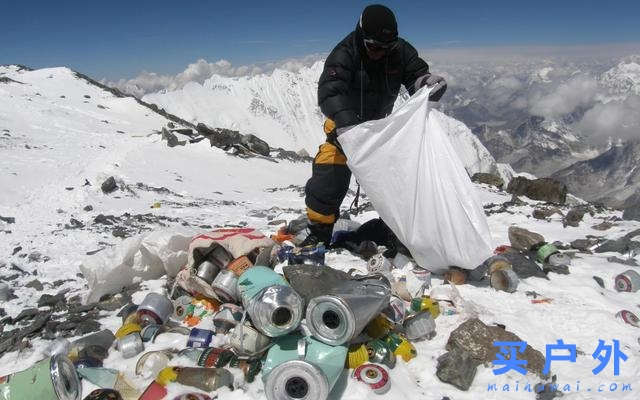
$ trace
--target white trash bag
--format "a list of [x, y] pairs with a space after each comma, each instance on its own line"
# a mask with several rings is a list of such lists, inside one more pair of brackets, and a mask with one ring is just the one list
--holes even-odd
[[103, 295], [116, 293], [138, 280], [146, 280], [157, 279], [166, 274], [171, 277], [175, 277], [181, 267], [187, 263], [189, 245], [195, 233], [193, 230], [172, 228], [152, 232], [143, 236], [132, 237], [124, 240], [117, 246], [86, 257], [78, 267], [87, 281], [89, 291], [83, 300], [86, 304], [98, 301]]
[[340, 135], [338, 139], [347, 157], [348, 165], [382, 219], [408, 248], [419, 266], [439, 273], [452, 265], [472, 270], [492, 254], [491, 235], [483, 209], [475, 194], [472, 183], [438, 119], [432, 116], [427, 102], [429, 90], [424, 87], [388, 117], [360, 124]]

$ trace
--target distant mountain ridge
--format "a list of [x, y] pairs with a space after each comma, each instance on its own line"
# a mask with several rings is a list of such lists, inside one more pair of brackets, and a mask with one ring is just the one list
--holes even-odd
[[586, 200], [603, 202], [610, 205], [620, 207], [627, 207], [631, 205], [627, 200], [632, 201], [632, 196], [640, 191], [640, 137], [639, 139], [626, 142], [619, 145], [613, 145], [608, 150], [594, 158], [576, 163], [553, 174], [552, 177], [567, 184], [569, 191]]

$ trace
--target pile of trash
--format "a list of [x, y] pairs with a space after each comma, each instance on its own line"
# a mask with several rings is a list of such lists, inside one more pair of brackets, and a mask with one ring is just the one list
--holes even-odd
[[[345, 247], [365, 258], [367, 273], [334, 269], [324, 263], [327, 246], [297, 247], [305, 236], [303, 220], [293, 220], [269, 238], [253, 228], [223, 228], [191, 237], [184, 255], [177, 245], [164, 261], [186, 262], [177, 272], [167, 268], [167, 286], [163, 292], [149, 292], [139, 304], [129, 304], [120, 310], [121, 326], [117, 331], [104, 330], [72, 341], [58, 337], [45, 352], [47, 357], [26, 370], [0, 378], [0, 399], [80, 400], [84, 381], [98, 387], [84, 399], [158, 400], [163, 399], [213, 399], [222, 388], [242, 390], [246, 384], [261, 378], [267, 399], [326, 399], [346, 369], [350, 378], [362, 382], [375, 394], [385, 394], [391, 387], [390, 372], [399, 362], [408, 363], [417, 356], [415, 342], [432, 339], [437, 335], [435, 318], [462, 313], [468, 318], [450, 337], [446, 353], [438, 359], [438, 378], [463, 390], [469, 389], [482, 358], [465, 349], [464, 328], [492, 330], [475, 318], [473, 305], [462, 299], [455, 285], [486, 281], [495, 289], [511, 293], [517, 290], [519, 278], [549, 273], [567, 273], [572, 259], [535, 233], [513, 227], [509, 231], [510, 245], [497, 248], [494, 255], [473, 270], [452, 267], [443, 275], [448, 284], [432, 286], [430, 271], [420, 266], [390, 237], [353, 241], [371, 226], [341, 219], [336, 226], [330, 247]], [[122, 359], [136, 359], [135, 378], [148, 381], [146, 388], [137, 387], [122, 371], [104, 367], [103, 361], [116, 351]], [[631, 269], [615, 278], [617, 291], [637, 292], [640, 288], [640, 274]], [[168, 333], [183, 335], [183, 346], [158, 349], [156, 338]], [[624, 309], [619, 316], [627, 323], [639, 326], [637, 316]], [[470, 368], [460, 369], [459, 361], [470, 360]], [[378, 241], [389, 240], [381, 252]], [[500, 335], [514, 335], [498, 328]], [[147, 258], [156, 257], [147, 249]], [[538, 303], [553, 299], [533, 299]]]

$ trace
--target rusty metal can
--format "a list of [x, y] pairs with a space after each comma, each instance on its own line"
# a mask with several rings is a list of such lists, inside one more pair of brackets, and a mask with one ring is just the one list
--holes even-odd
[[376, 339], [367, 343], [366, 346], [367, 352], [368, 350], [369, 361], [373, 363], [383, 364], [390, 368], [394, 368], [396, 364], [397, 357], [391, 350], [384, 340], [380, 339]]
[[640, 320], [635, 314], [628, 310], [620, 310], [616, 315], [616, 317], [620, 319], [626, 323], [635, 327], [636, 327], [640, 328]]
[[225, 334], [234, 327], [241, 321], [243, 314], [244, 310], [241, 306], [230, 303], [225, 303], [220, 306], [219, 310], [213, 317], [213, 324], [217, 332]]
[[96, 389], [87, 395], [83, 400], [123, 400], [123, 399], [119, 392], [113, 389]]
[[413, 341], [432, 338], [435, 334], [435, 322], [430, 311], [423, 311], [416, 314], [412, 315], [406, 319], [403, 324], [405, 335], [408, 339]]
[[155, 337], [160, 333], [162, 332], [163, 325], [155, 324], [150, 324], [142, 328], [142, 329], [140, 333], [141, 338], [143, 342], [145, 342], [154, 341]]
[[173, 304], [168, 297], [157, 293], [149, 293], [140, 304], [137, 311], [141, 320], [148, 321], [148, 323], [164, 324], [174, 312]]
[[210, 330], [196, 328], [192, 328], [190, 332], [187, 344], [188, 347], [200, 348], [204, 348], [208, 347], [211, 342], [213, 337], [216, 334]]
[[379, 274], [386, 275], [390, 274], [393, 266], [391, 262], [388, 258], [384, 257], [382, 253], [378, 253], [373, 256], [368, 260], [367, 265], [367, 271], [371, 274]]
[[144, 378], [148, 379], [154, 377], [163, 369], [168, 366], [169, 363], [173, 357], [173, 353], [167, 350], [161, 350], [159, 351], [153, 351], [145, 353], [140, 357], [136, 364], [135, 371], [136, 375], [142, 376]]
[[212, 261], [205, 260], [198, 266], [196, 272], [196, 276], [204, 280], [207, 284], [211, 284], [217, 275], [220, 271], [220, 267], [211, 262]]
[[233, 387], [233, 375], [227, 370], [223, 368], [180, 367], [174, 367], [174, 370], [177, 375], [176, 382], [188, 386], [197, 388], [207, 392], [212, 392], [222, 387]]
[[208, 395], [199, 393], [187, 393], [174, 397], [174, 399], [172, 400], [213, 400]]
[[516, 291], [519, 281], [518, 277], [514, 271], [510, 269], [501, 269], [493, 272], [490, 277], [490, 284], [494, 289], [512, 293]]
[[388, 371], [383, 367], [376, 364], [367, 363], [360, 366], [354, 370], [353, 377], [357, 380], [367, 384], [375, 394], [383, 394], [389, 391], [390, 387], [390, 381]]
[[391, 322], [397, 325], [401, 324], [404, 320], [406, 313], [406, 309], [404, 300], [399, 297], [395, 296], [391, 296], [389, 303], [389, 306], [385, 308], [382, 312]]
[[80, 400], [82, 393], [82, 386], [73, 364], [65, 355], [56, 355], [39, 361], [25, 370], [21, 371], [5, 376], [0, 377], [0, 398], [8, 400], [35, 399]]
[[239, 295], [237, 286], [238, 282], [238, 278], [233, 271], [225, 269], [218, 274], [211, 285], [215, 293], [223, 302], [234, 303], [238, 301]]
[[247, 322], [243, 324], [239, 324], [230, 331], [229, 336], [230, 344], [238, 354], [242, 356], [255, 357], [259, 356], [267, 350], [271, 343], [271, 339], [254, 328]]
[[227, 269], [233, 272], [236, 276], [240, 276], [248, 269], [254, 265], [247, 256], [242, 256], [235, 259], [228, 264]]
[[218, 367], [216, 368], [224, 367], [236, 356], [230, 349], [220, 348], [205, 348], [197, 361], [197, 364], [202, 367], [212, 368], [213, 367]]
[[173, 301], [174, 311], [172, 317], [174, 320], [181, 321], [187, 316], [187, 311], [188, 307], [192, 304], [193, 299], [194, 298], [188, 295], [184, 295], [179, 297]]
[[615, 277], [615, 287], [617, 291], [622, 292], [637, 292], [640, 288], [640, 274], [633, 270], [629, 269]]
[[138, 333], [132, 333], [130, 334], [118, 339], [118, 348], [121, 355], [125, 359], [134, 357], [145, 349], [141, 338]]

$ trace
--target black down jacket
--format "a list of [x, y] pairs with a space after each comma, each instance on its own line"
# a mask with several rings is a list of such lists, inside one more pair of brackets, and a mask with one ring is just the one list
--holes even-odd
[[416, 91], [415, 84], [417, 78], [429, 73], [429, 65], [419, 57], [417, 51], [411, 44], [400, 38], [397, 46], [381, 60], [373, 61], [367, 57], [359, 27], [335, 47], [326, 60], [319, 82], [318, 91], [318, 103], [324, 115], [335, 121], [338, 128], [356, 124], [370, 120], [383, 118], [391, 113], [401, 85], [405, 86], [411, 96]]

